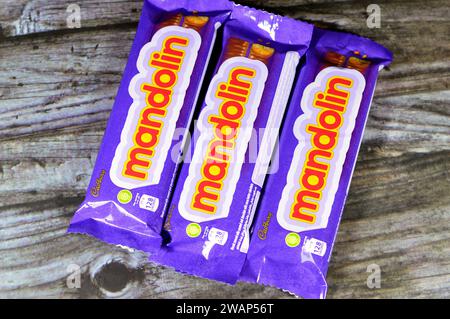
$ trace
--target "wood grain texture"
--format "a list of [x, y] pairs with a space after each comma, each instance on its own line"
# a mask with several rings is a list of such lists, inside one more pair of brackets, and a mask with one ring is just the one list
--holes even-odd
[[[81, 6], [81, 29], [67, 29], [67, 0], [0, 0], [0, 297], [99, 298], [133, 297], [142, 298], [284, 298], [290, 296], [273, 288], [247, 284], [234, 287], [178, 274], [173, 271], [147, 263], [144, 254], [124, 250], [81, 235], [67, 235], [65, 231], [74, 211], [83, 199], [108, 117], [134, 35], [142, 1], [119, 0], [75, 1]], [[330, 298], [359, 297], [375, 298], [414, 297], [450, 298], [450, 42], [450, 18], [447, 1], [378, 1], [382, 11], [382, 29], [369, 29], [366, 25], [368, 1], [290, 0], [242, 1], [241, 2], [334, 28], [368, 36], [394, 51], [395, 63], [381, 73], [328, 275]], [[81, 289], [68, 289], [67, 284], [67, 267], [72, 264], [80, 265], [82, 274]], [[382, 271], [381, 289], [369, 289], [366, 284], [369, 264], [378, 264]]]

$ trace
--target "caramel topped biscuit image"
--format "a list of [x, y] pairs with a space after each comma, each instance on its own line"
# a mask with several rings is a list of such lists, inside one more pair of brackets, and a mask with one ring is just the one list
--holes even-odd
[[191, 28], [197, 31], [198, 32], [208, 23], [209, 19], [208, 17], [204, 16], [187, 16], [184, 18], [183, 27], [190, 28]]
[[169, 26], [181, 26], [185, 28], [190, 28], [195, 30], [199, 33], [203, 27], [208, 23], [209, 19], [209, 17], [203, 16], [184, 16], [181, 14], [177, 14], [172, 16], [158, 24], [157, 29], [160, 29]]
[[230, 38], [226, 46], [224, 57], [225, 60], [234, 57], [245, 57], [247, 54], [249, 46], [249, 42], [246, 41], [238, 38]]
[[325, 63], [326, 61], [326, 65], [325, 67], [331, 66], [335, 66], [342, 67], [345, 63], [346, 58], [345, 56], [335, 52], [327, 52], [324, 57]]
[[183, 17], [182, 14], [176, 14], [161, 22], [157, 25], [157, 30], [161, 29], [165, 27], [172, 26], [179, 26], [181, 23]]
[[249, 58], [260, 61], [267, 65], [268, 64], [270, 59], [273, 55], [275, 51], [273, 48], [258, 44], [254, 43], [251, 47]]
[[371, 64], [370, 61], [361, 59], [357, 57], [350, 57], [348, 60], [347, 64], [347, 68], [351, 69], [355, 69], [360, 72], [363, 73], [365, 72], [370, 65]]
[[[249, 42], [238, 38], [230, 38], [227, 44], [224, 56], [225, 60], [230, 58], [239, 56], [244, 57], [248, 56], [250, 59], [257, 60], [261, 61], [267, 65], [270, 59], [273, 55], [275, 51], [274, 49], [260, 44], [252, 44], [251, 47]], [[248, 51], [250, 47], [250, 52]]]
[[[362, 73], [366, 71], [370, 64], [370, 61], [369, 61], [353, 56], [347, 59], [344, 55], [334, 52], [327, 52], [324, 57], [325, 63], [324, 68], [332, 66], [343, 67], [356, 70]], [[355, 50], [354, 54], [359, 54], [359, 52]]]

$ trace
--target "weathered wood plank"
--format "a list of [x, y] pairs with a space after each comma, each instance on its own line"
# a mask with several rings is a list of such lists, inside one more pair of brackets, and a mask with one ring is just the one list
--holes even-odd
[[[405, 63], [402, 67], [391, 72], [391, 77], [408, 76], [403, 82], [390, 83], [393, 92], [393, 85], [408, 85], [411, 91], [441, 89], [448, 88], [449, 76], [449, 58], [450, 44], [447, 40], [450, 36], [450, 7], [442, 0], [426, 1], [382, 1], [378, 3], [381, 8], [381, 28], [369, 29], [366, 24], [367, 14], [366, 9], [370, 1], [340, 1], [337, 5], [325, 0], [312, 2], [304, 0], [292, 1], [293, 0], [272, 1], [246, 0], [239, 3], [255, 5], [309, 21], [371, 37], [393, 51], [396, 63]], [[8, 3], [0, 13], [4, 36], [23, 35], [46, 31], [67, 30], [67, 6], [72, 2], [59, 0], [43, 1], [26, 1], [4, 0]], [[133, 28], [139, 17], [141, 1], [128, 0], [128, 1], [85, 0], [76, 2], [81, 6], [82, 29], [103, 26], [113, 26], [123, 23], [134, 23]], [[440, 81], [429, 83], [433, 78]]]
[[[87, 186], [101, 139], [103, 126], [76, 127], [57, 132], [24, 137], [21, 139], [0, 141], [2, 152], [0, 159], [1, 166], [0, 207], [20, 204], [24, 195], [37, 201], [51, 199], [55, 191], [66, 196], [82, 196]], [[373, 143], [369, 140], [364, 143], [356, 171], [353, 179], [351, 192], [361, 201], [353, 202], [350, 197], [347, 206], [356, 204], [368, 214], [380, 213], [394, 208], [398, 210], [400, 206], [373, 205], [374, 210], [365, 205], [371, 198], [376, 201], [380, 198], [386, 199], [390, 205], [408, 205], [434, 204], [439, 205], [444, 200], [450, 200], [447, 191], [449, 187], [448, 173], [450, 169], [450, 147], [446, 146], [446, 151], [424, 153], [424, 149], [419, 149], [422, 153], [410, 153], [400, 154], [396, 145], [397, 141], [387, 139], [380, 145], [381, 139], [376, 139]], [[409, 185], [413, 189], [404, 192]], [[395, 157], [389, 150], [396, 152]], [[13, 197], [14, 193], [22, 196]], [[371, 119], [368, 127], [372, 126]], [[28, 177], [33, 176], [33, 180]]]
[[[3, 72], [0, 76], [0, 98], [2, 105], [0, 119], [0, 135], [4, 137], [21, 135], [43, 130], [56, 129], [72, 125], [77, 125], [107, 120], [126, 61], [134, 33], [129, 29], [125, 31], [118, 29], [115, 36], [111, 36], [111, 31], [80, 33], [28, 39], [18, 39], [0, 44], [0, 68]], [[20, 69], [17, 69], [17, 60], [23, 61]], [[45, 60], [45, 69], [42, 69], [41, 64]]]
[[[106, 120], [113, 102], [133, 37], [134, 30], [118, 28], [113, 31], [115, 36], [111, 38], [111, 30], [93, 31], [45, 36], [7, 41], [0, 44], [0, 67], [3, 71], [0, 76], [0, 100], [2, 104], [0, 111], [0, 139], [74, 126], [92, 124]], [[410, 94], [417, 91], [415, 81], [411, 82], [409, 78], [418, 76], [414, 68], [407, 70], [406, 65], [396, 62], [389, 71], [382, 72], [378, 88], [376, 92], [373, 110], [366, 140], [379, 141], [388, 138], [396, 140], [406, 151], [412, 146], [416, 150], [445, 149], [448, 144], [449, 134], [449, 110], [447, 106], [450, 93], [447, 88], [439, 91], [440, 87], [447, 85], [445, 71], [438, 77], [433, 68], [430, 73], [423, 77], [424, 82], [432, 83], [433, 91]], [[45, 70], [39, 67], [42, 59], [46, 59]], [[24, 61], [18, 70], [16, 60]]]
[[[55, 296], [55, 291], [62, 297], [93, 297], [97, 296], [124, 297], [179, 297], [184, 298], [207, 297], [279, 297], [286, 296], [273, 289], [241, 284], [234, 288], [224, 285], [177, 274], [170, 270], [145, 264], [145, 255], [138, 253], [130, 254], [115, 247], [107, 246], [84, 236], [64, 236], [65, 227], [71, 214], [60, 208], [44, 207], [32, 213], [36, 219], [29, 230], [30, 234], [36, 234], [36, 228], [40, 227], [42, 235], [32, 235], [26, 240], [22, 238], [10, 239], [7, 235], [20, 233], [27, 237], [27, 229], [9, 230], [12, 228], [21, 227], [19, 223], [7, 226], [2, 239], [0, 254], [3, 260], [1, 271], [3, 280], [0, 287], [0, 297], [34, 297]], [[446, 206], [441, 210], [408, 211], [358, 220], [343, 220], [328, 278], [331, 284], [330, 297], [404, 297], [407, 290], [409, 297], [450, 297], [450, 291], [447, 283], [449, 278], [447, 257], [450, 250], [447, 244], [450, 235], [446, 228], [449, 217], [446, 213], [450, 206]], [[67, 272], [67, 266], [74, 263], [80, 265], [83, 271], [82, 288], [78, 290], [70, 290], [65, 287]], [[378, 290], [371, 290], [366, 287], [365, 282], [367, 277], [366, 267], [374, 262], [383, 269], [382, 288]], [[8, 252], [13, 249], [21, 258], [8, 258]], [[99, 284], [96, 274], [99, 272], [108, 279]], [[118, 264], [112, 270], [104, 265], [111, 262]], [[47, 259], [44, 264], [35, 255], [44, 255]], [[42, 276], [43, 271], [49, 272], [47, 276]], [[436, 235], [428, 236], [430, 230]], [[25, 216], [28, 222], [31, 217]]]
[[68, 5], [76, 5], [80, 7], [81, 28], [90, 28], [102, 26], [111, 26], [119, 24], [137, 23], [143, 1], [141, 0], [80, 0], [76, 1], [58, 0], [2, 0], [2, 10], [0, 10], [0, 36], [6, 37], [26, 35], [36, 33], [71, 29], [74, 25], [69, 23], [74, 12]]
[[[3, 0], [3, 6], [0, 16], [2, 35], [6, 37], [30, 34], [38, 32], [44, 32], [68, 29], [67, 19], [72, 14], [67, 10], [70, 4], [77, 4], [80, 8], [82, 28], [89, 28], [101, 26], [109, 26], [124, 23], [137, 22], [142, 4], [142, 0], [79, 0], [75, 2], [64, 0]], [[373, 2], [365, 1], [346, 0], [337, 2], [326, 0], [318, 0], [314, 1], [302, 0], [238, 0], [237, 3], [263, 8], [273, 12], [302, 17], [309, 20], [320, 21], [341, 26], [354, 27], [366, 27], [365, 23], [367, 16], [366, 7]], [[382, 21], [387, 25], [408, 22], [448, 22], [449, 8], [445, 1], [435, 0], [424, 2], [416, 0], [412, 1], [396, 0], [392, 1], [385, 0], [376, 2], [382, 9]]]
[[[130, 254], [115, 247], [106, 246], [83, 236], [64, 236], [65, 226], [71, 213], [55, 212], [49, 207], [43, 207], [43, 211], [34, 213], [44, 228], [43, 236], [31, 236], [28, 241], [21, 238], [14, 240], [3, 237], [1, 251], [3, 264], [1, 270], [3, 278], [0, 295], [4, 297], [24, 296], [33, 297], [55, 296], [56, 290], [64, 297], [124, 296], [129, 297], [278, 297], [284, 296], [275, 290], [258, 288], [247, 284], [242, 284], [235, 288], [177, 274], [170, 270], [145, 264], [145, 256], [138, 253]], [[344, 219], [342, 225], [329, 275], [331, 286], [330, 297], [403, 297], [407, 290], [410, 297], [448, 297], [450, 293], [448, 285], [448, 244], [449, 235], [444, 226], [449, 220], [444, 211], [427, 211], [420, 211], [399, 213], [356, 221]], [[70, 290], [65, 287], [67, 266], [74, 263], [81, 265], [83, 270], [82, 290]], [[365, 285], [367, 265], [377, 263], [383, 269], [382, 286], [381, 290], [369, 290]], [[110, 290], [99, 288], [94, 275], [109, 262], [126, 265], [130, 270], [118, 265], [113, 273], [119, 277], [115, 280], [111, 278], [105, 284]], [[17, 251], [21, 258], [7, 258], [10, 249]], [[43, 266], [36, 254], [47, 256], [48, 260]], [[126, 287], [119, 294], [113, 291], [122, 285]], [[426, 235], [430, 230], [437, 235], [433, 238]], [[41, 272], [50, 270], [50, 274], [43, 277]], [[107, 267], [104, 271], [108, 274], [111, 270]], [[19, 230], [26, 236], [26, 232]], [[428, 216], [422, 220], [423, 215]]]
[[[10, 175], [3, 175], [5, 184], [1, 190], [3, 203], [15, 197], [27, 199], [25, 203], [17, 202], [0, 208], [1, 219], [0, 252], [1, 261], [0, 272], [6, 278], [16, 278], [0, 283], [0, 296], [53, 296], [57, 290], [63, 297], [90, 296], [165, 297], [194, 297], [198, 296], [223, 297], [279, 297], [284, 295], [270, 288], [262, 289], [246, 284], [234, 288], [176, 274], [170, 270], [145, 264], [145, 256], [125, 252], [83, 236], [65, 236], [65, 230], [74, 210], [81, 201], [92, 168], [91, 153], [94, 152], [101, 137], [87, 130], [79, 135], [80, 139], [92, 140], [91, 145], [77, 151], [65, 148], [66, 143], [54, 143], [51, 148], [40, 153], [38, 160], [43, 161], [37, 170], [35, 166], [36, 159], [27, 160], [27, 154], [20, 155], [24, 145], [41, 145], [53, 138], [46, 135], [26, 138], [32, 141], [18, 143], [15, 147], [8, 147], [10, 157], [18, 157], [22, 170], [8, 170]], [[439, 297], [450, 296], [449, 287], [443, 284], [449, 277], [448, 257], [450, 248], [447, 244], [450, 235], [448, 231], [450, 200], [448, 193], [450, 186], [450, 151], [426, 154], [407, 154], [396, 157], [381, 158], [379, 153], [366, 149], [360, 157], [352, 184], [329, 275], [331, 286], [330, 297], [349, 297], [353, 296], [376, 297], [402, 297], [407, 292], [409, 297]], [[94, 275], [107, 262], [114, 261], [126, 265], [129, 269], [116, 265], [119, 283], [110, 278], [106, 267], [107, 288], [127, 285], [121, 293], [115, 293], [99, 288]], [[65, 288], [66, 268], [71, 262], [83, 266], [83, 282], [89, 288], [73, 291]], [[377, 263], [383, 270], [383, 285], [381, 290], [369, 290], [365, 285], [367, 265]], [[61, 153], [62, 158], [74, 151], [74, 157], [65, 164], [56, 168], [52, 156], [54, 152]], [[59, 141], [73, 141], [75, 133], [71, 130], [59, 134]], [[50, 277], [41, 282], [36, 276], [42, 271], [41, 267], [52, 270]], [[72, 173], [70, 166], [74, 166], [77, 173], [87, 177], [75, 182], [76, 174]], [[36, 190], [27, 198], [26, 193], [33, 185]], [[31, 174], [36, 175], [35, 181], [25, 179]], [[48, 260], [42, 266], [40, 256], [45, 256]], [[31, 289], [30, 284], [39, 285], [39, 289]], [[11, 142], [3, 141], [2, 146]]]

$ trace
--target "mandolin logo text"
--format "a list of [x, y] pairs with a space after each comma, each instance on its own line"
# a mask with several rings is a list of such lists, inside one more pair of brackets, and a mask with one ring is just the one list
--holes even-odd
[[294, 133], [299, 142], [295, 150], [289, 171], [286, 185], [279, 205], [277, 217], [279, 222], [286, 230], [298, 232], [326, 227], [339, 183], [343, 166], [349, 147], [365, 84], [365, 79], [358, 71], [333, 67], [329, 67], [320, 72], [315, 81], [306, 88], [302, 99], [301, 106], [304, 113], [296, 121], [294, 127]]
[[185, 219], [198, 222], [226, 217], [228, 213], [231, 202], [236, 186], [256, 117], [267, 77], [267, 68], [262, 62], [241, 57], [235, 57], [225, 61], [212, 81], [206, 99], [206, 105], [199, 118], [198, 125], [200, 136], [196, 143], [192, 160], [189, 167], [189, 174], [182, 191], [178, 210]]
[[131, 81], [129, 87], [129, 94], [133, 98], [133, 102], [129, 110], [121, 136], [121, 141], [117, 148], [110, 172], [111, 179], [118, 186], [130, 189], [158, 184], [171, 145], [176, 123], [183, 103], [201, 43], [201, 38], [195, 30], [174, 26], [170, 26], [157, 31], [150, 42], [142, 48], [137, 63], [138, 74]]

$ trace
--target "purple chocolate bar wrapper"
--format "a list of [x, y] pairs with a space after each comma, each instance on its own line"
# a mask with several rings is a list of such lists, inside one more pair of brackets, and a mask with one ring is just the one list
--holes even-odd
[[[306, 298], [325, 298], [327, 290], [326, 274], [337, 231], [358, 153], [373, 94], [379, 69], [391, 62], [392, 54], [383, 47], [367, 39], [354, 35], [322, 30], [315, 28], [311, 44], [306, 54], [306, 61], [297, 80], [280, 136], [279, 151], [280, 164], [277, 172], [267, 177], [254, 225], [249, 251], [241, 275], [241, 280], [274, 286]], [[323, 57], [329, 52], [335, 52], [343, 57], [339, 68], [324, 62]], [[371, 62], [361, 73], [351, 67], [351, 61], [356, 57]], [[323, 99], [334, 101], [323, 105]], [[329, 128], [327, 133], [316, 128]], [[322, 152], [327, 149], [333, 153]]]
[[[149, 252], [159, 249], [162, 242], [161, 232], [163, 220], [176, 171], [176, 163], [181, 153], [183, 136], [190, 123], [216, 35], [217, 28], [226, 20], [231, 10], [231, 4], [226, 0], [145, 0], [135, 38], [96, 162], [85, 200], [72, 219], [68, 232], [89, 234], [108, 243], [126, 246]], [[193, 22], [186, 20], [186, 16], [196, 19], [193, 15], [208, 17], [208, 22], [199, 28], [182, 26]]]
[[[268, 126], [269, 119], [278, 133], [277, 118], [281, 121], [293, 83], [298, 62], [308, 47], [312, 33], [312, 26], [302, 22], [246, 7], [236, 5], [229, 19], [224, 26], [222, 53], [203, 105], [196, 128], [199, 138], [191, 143], [192, 159], [183, 163], [168, 212], [165, 227], [170, 243], [156, 254], [149, 257], [152, 261], [175, 268], [177, 271], [232, 284], [236, 282], [244, 262], [249, 243], [249, 230], [266, 172], [266, 166], [258, 155], [255, 162], [251, 162], [248, 146], [252, 128], [257, 130]], [[215, 131], [219, 124], [218, 115], [222, 116], [222, 120], [232, 118], [224, 116], [227, 103], [237, 103], [240, 117], [236, 135]], [[233, 146], [222, 152], [230, 155], [229, 161], [224, 164], [211, 158], [213, 141], [219, 136], [223, 137], [233, 135]], [[236, 102], [238, 97], [228, 100], [220, 94], [230, 94], [232, 86], [237, 87], [246, 96], [241, 104]], [[261, 45], [273, 51], [269, 58], [254, 58], [260, 53]], [[270, 160], [273, 149], [267, 146], [272, 144], [262, 142], [260, 147], [265, 146], [266, 156], [261, 156], [265, 161]], [[232, 53], [241, 49], [243, 55], [237, 56]], [[217, 164], [213, 178], [213, 164]], [[278, 87], [282, 77], [284, 85]], [[242, 42], [246, 45], [231, 45]]]

